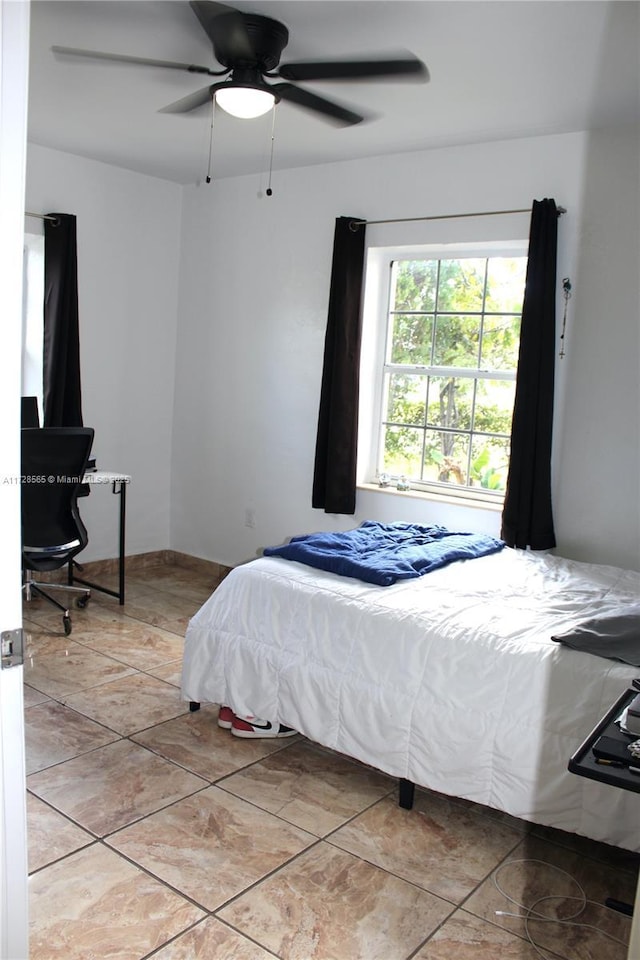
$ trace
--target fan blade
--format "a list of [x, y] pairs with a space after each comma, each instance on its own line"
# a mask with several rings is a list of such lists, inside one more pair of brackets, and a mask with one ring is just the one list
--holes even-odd
[[415, 57], [410, 56], [391, 59], [379, 59], [340, 61], [307, 61], [283, 64], [279, 69], [279, 76], [287, 80], [298, 81], [323, 80], [362, 80], [389, 77], [405, 77], [424, 82], [428, 81], [429, 75], [426, 65]]
[[190, 0], [190, 6], [215, 48], [223, 34], [225, 49], [232, 51], [235, 58], [252, 61], [255, 57], [253, 44], [250, 37], [242, 14], [233, 8], [221, 3], [210, 0]]
[[332, 120], [341, 125], [353, 125], [362, 121], [364, 117], [334, 102], [288, 83], [277, 83], [270, 85], [270, 89], [276, 92], [280, 98], [320, 114], [328, 120]]
[[201, 89], [179, 100], [160, 109], [158, 112], [163, 113], [186, 113], [210, 103], [216, 90], [225, 85], [223, 81]]
[[79, 49], [60, 46], [52, 46], [52, 50], [55, 54], [68, 56], [128, 63], [139, 65], [174, 69], [213, 76], [220, 76], [229, 71], [213, 71], [206, 67], [191, 64], [146, 58], [135, 57], [126, 55]]

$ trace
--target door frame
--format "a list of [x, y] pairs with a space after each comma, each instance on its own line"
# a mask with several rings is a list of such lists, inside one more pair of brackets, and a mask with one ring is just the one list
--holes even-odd
[[[28, 0], [0, 0], [0, 216], [0, 313], [3, 329], [3, 348], [0, 360], [0, 528], [0, 630], [4, 632], [22, 629], [20, 534], [20, 411], [21, 377], [22, 255], [24, 230], [30, 9]], [[25, 760], [23, 694], [23, 666], [19, 665], [0, 668], [0, 957], [4, 960], [28, 960], [28, 911]]]

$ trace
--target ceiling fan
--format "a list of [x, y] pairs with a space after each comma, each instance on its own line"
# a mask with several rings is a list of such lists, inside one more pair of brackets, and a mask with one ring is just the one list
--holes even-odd
[[213, 101], [225, 111], [241, 118], [252, 118], [267, 113], [280, 99], [313, 112], [324, 119], [345, 126], [356, 124], [364, 119], [363, 115], [323, 96], [317, 95], [296, 83], [318, 80], [356, 81], [389, 77], [400, 77], [425, 82], [430, 78], [424, 63], [411, 54], [391, 59], [370, 59], [302, 61], [280, 64], [281, 53], [288, 43], [289, 34], [285, 25], [266, 16], [241, 12], [227, 5], [209, 0], [191, 0], [190, 6], [213, 46], [214, 57], [224, 69], [214, 70], [203, 66], [58, 46], [51, 47], [55, 54], [107, 60], [180, 70], [213, 77], [227, 77], [199, 90], [162, 109], [165, 113], [186, 113]]

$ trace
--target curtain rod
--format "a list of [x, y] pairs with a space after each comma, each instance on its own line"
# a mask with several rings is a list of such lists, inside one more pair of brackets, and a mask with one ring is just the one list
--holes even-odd
[[[430, 221], [448, 219], [467, 218], [527, 213], [531, 213], [531, 208], [525, 208], [523, 209], [499, 210], [470, 213], [464, 213], [404, 218], [398, 218], [382, 220], [351, 220], [350, 228], [353, 230], [360, 225], [371, 225], [425, 221]], [[567, 212], [564, 207], [559, 206], [557, 209], [558, 217]]]
[[34, 213], [26, 211], [24, 216], [28, 217], [35, 218], [43, 220], [49, 220], [57, 224], [58, 220], [56, 216]]

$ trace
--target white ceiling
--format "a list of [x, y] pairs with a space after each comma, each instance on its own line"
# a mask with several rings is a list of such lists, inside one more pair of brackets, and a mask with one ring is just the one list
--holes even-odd
[[[400, 82], [307, 83], [307, 88], [373, 116], [368, 121], [349, 128], [336, 127], [290, 104], [281, 103], [276, 110], [273, 164], [276, 169], [451, 145], [589, 129], [604, 125], [638, 121], [640, 113], [640, 65], [639, 4], [633, 0], [602, 2], [598, 0], [445, 0], [238, 0], [234, 7], [280, 19], [289, 29], [290, 39], [281, 61], [412, 51], [428, 65], [432, 80], [427, 84]], [[29, 141], [181, 183], [194, 183], [205, 178], [209, 146], [210, 111], [206, 108], [187, 115], [161, 114], [159, 109], [206, 85], [208, 78], [167, 69], [55, 57], [50, 48], [53, 44], [217, 67], [210, 43], [186, 0], [69, 0], [32, 0]], [[213, 147], [214, 178], [265, 171], [270, 160], [271, 118], [238, 121], [217, 111]]]

